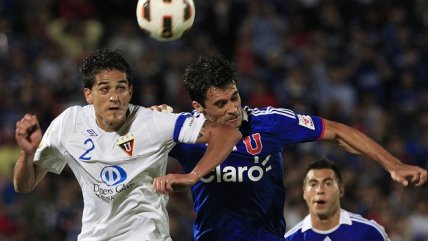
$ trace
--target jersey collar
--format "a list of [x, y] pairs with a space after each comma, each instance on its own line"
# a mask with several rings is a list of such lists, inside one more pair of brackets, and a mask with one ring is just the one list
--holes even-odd
[[[333, 230], [337, 228], [339, 226], [343, 224], [348, 225], [352, 225], [352, 221], [347, 211], [343, 209], [340, 210], [340, 215], [339, 224], [335, 227], [331, 229]], [[309, 216], [308, 214], [302, 222], [302, 229], [301, 227], [302, 232], [304, 232], [310, 229], [315, 230], [312, 226], [310, 214]], [[319, 232], [330, 232], [331, 230], [327, 231], [323, 231], [317, 230]]]
[[250, 122], [250, 116], [247, 112], [247, 108], [242, 108], [242, 121], [241, 125], [239, 129], [242, 134], [243, 137], [249, 136], [248, 135], [251, 129]]

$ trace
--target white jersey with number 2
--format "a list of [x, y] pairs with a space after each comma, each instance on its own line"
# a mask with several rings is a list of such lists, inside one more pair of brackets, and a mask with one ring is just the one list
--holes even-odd
[[176, 142], [194, 143], [200, 131], [205, 120], [202, 116], [197, 117], [184, 113], [178, 114], [158, 112], [138, 106], [130, 105], [128, 118], [118, 132], [106, 132], [99, 128], [96, 122], [94, 109], [91, 104], [83, 107], [77, 106], [71, 107], [66, 110], [53, 121], [44, 135], [35, 156], [35, 164], [57, 174], [61, 172], [67, 163], [72, 169], [81, 187], [83, 196], [84, 206], [81, 232], [78, 237], [78, 241], [136, 241], [162, 241], [171, 240], [169, 233], [169, 221], [166, 209], [168, 196], [153, 192], [152, 182], [154, 178], [165, 174], [168, 154]]

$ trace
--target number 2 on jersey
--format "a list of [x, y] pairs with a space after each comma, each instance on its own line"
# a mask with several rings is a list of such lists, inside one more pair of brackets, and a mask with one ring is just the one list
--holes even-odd
[[91, 158], [92, 157], [88, 155], [91, 151], [95, 149], [95, 145], [92, 140], [93, 139], [87, 138], [89, 139], [86, 139], [84, 143], [86, 145], [84, 146], [89, 146], [89, 150], [88, 148], [79, 158], [83, 160], [90, 160]]

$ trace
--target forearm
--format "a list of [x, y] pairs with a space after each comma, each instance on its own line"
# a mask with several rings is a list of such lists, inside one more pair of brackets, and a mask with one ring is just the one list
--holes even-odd
[[32, 155], [28, 155], [21, 151], [19, 158], [15, 165], [14, 170], [14, 174], [13, 179], [14, 187], [16, 192], [29, 192], [33, 190], [35, 186], [36, 182], [36, 178], [34, 165], [33, 162], [34, 154]]
[[215, 128], [211, 128], [209, 135], [207, 150], [192, 171], [191, 174], [195, 175], [198, 180], [207, 174], [212, 170], [223, 162], [227, 157], [233, 149], [235, 145], [242, 137], [241, 133], [235, 128], [231, 128], [223, 126], [216, 126]]
[[408, 165], [403, 163], [375, 141], [363, 133], [351, 127], [336, 122], [325, 120], [325, 133], [322, 140], [335, 141], [336, 143], [350, 152], [363, 155], [375, 161], [387, 170], [390, 174], [392, 179], [404, 186], [407, 186], [411, 182], [417, 187], [424, 185], [427, 179], [427, 171], [424, 169], [417, 166]]
[[387, 170], [391, 170], [394, 166], [402, 164], [401, 162], [389, 152], [372, 139], [363, 133], [355, 129], [345, 125], [341, 124], [336, 129], [336, 140], [338, 144], [346, 150], [350, 152], [355, 154], [359, 154], [367, 157], [377, 162]]

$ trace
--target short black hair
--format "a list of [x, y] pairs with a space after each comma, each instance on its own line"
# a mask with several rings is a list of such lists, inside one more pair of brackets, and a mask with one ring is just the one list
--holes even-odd
[[95, 76], [99, 73], [104, 70], [118, 70], [125, 73], [127, 79], [130, 86], [133, 85], [133, 79], [131, 70], [129, 64], [119, 51], [115, 50], [101, 49], [94, 51], [91, 55], [84, 59], [82, 65], [80, 66], [79, 71], [82, 77], [83, 83], [84, 88], [92, 88], [95, 82]]
[[193, 101], [197, 101], [203, 106], [205, 107], [204, 101], [206, 100], [206, 96], [208, 89], [212, 87], [222, 89], [232, 84], [236, 84], [236, 72], [234, 64], [228, 61], [224, 58], [219, 56], [213, 56], [207, 55], [205, 56], [201, 56], [199, 60], [196, 64], [188, 66], [185, 70], [183, 78], [183, 83], [185, 87]]
[[332, 162], [326, 158], [322, 158], [322, 159], [317, 160], [308, 165], [304, 174], [304, 181], [305, 183], [306, 176], [310, 170], [329, 169], [333, 170], [338, 180], [340, 185], [343, 183], [342, 176], [338, 167]]

